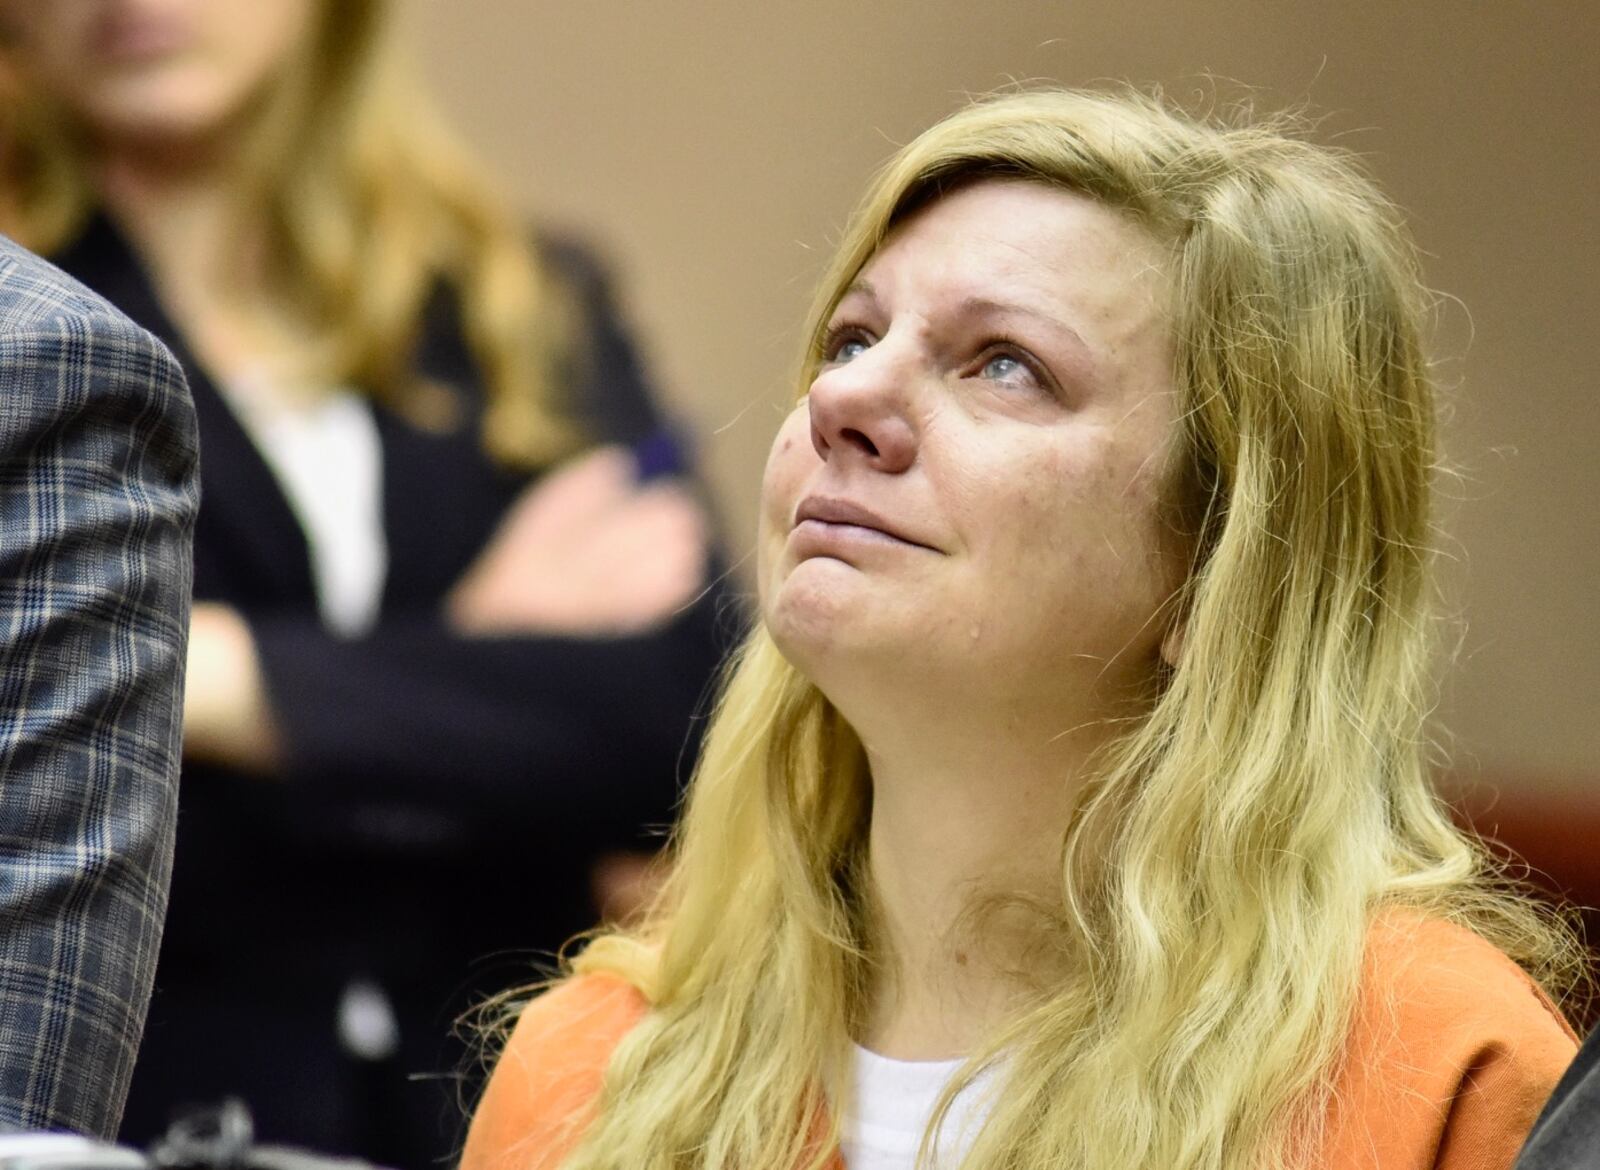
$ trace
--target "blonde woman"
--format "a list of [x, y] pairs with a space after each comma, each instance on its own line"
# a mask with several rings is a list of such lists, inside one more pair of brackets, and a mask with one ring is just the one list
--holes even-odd
[[762, 620], [730, 674], [690, 793], [671, 884], [648, 926], [596, 938], [563, 981], [522, 1010], [475, 1117], [463, 1170], [684, 1170], [953, 1167], [1259, 1170], [1263, 1167], [1505, 1168], [1575, 1048], [1572, 1032], [1548, 996], [1574, 958], [1565, 936], [1508, 893], [1431, 793], [1423, 760], [1433, 407], [1421, 337], [1423, 294], [1395, 213], [1348, 161], [1266, 128], [1231, 129], [1191, 120], [1141, 98], [1040, 91], [981, 103], [936, 126], [898, 153], [863, 200], [819, 293], [796, 407], [775, 438], [763, 487], [759, 577]]
[[237, 1093], [254, 1108], [261, 1136], [413, 1167], [460, 1146], [449, 1027], [477, 980], [506, 981], [473, 961], [512, 948], [549, 947], [593, 920], [586, 867], [671, 812], [677, 756], [716, 656], [711, 603], [692, 604], [706, 578], [706, 527], [697, 502], [669, 475], [677, 458], [593, 259], [573, 246], [530, 234], [431, 113], [396, 55], [380, 0], [0, 0], [9, 99], [0, 110], [0, 228], [54, 259], [166, 340], [184, 362], [195, 394], [204, 451], [177, 869], [155, 1000], [123, 1134], [144, 1142], [177, 1106]]

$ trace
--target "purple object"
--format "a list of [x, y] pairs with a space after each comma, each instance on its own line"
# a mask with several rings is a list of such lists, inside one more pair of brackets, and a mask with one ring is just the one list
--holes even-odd
[[680, 474], [686, 470], [682, 453], [675, 438], [666, 430], [658, 430], [633, 445], [632, 452], [636, 465], [636, 477], [639, 482], [646, 482], [659, 477]]

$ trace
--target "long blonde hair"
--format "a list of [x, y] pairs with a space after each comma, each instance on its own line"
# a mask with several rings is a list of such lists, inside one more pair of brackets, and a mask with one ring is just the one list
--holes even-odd
[[[1194, 556], [1175, 614], [1184, 642], [1150, 709], [1103, 760], [1062, 839], [1061, 897], [1052, 940], [1076, 960], [1074, 977], [1041, 993], [968, 1062], [960, 1084], [993, 1064], [1004, 1082], [965, 1166], [1243, 1170], [1292, 1164], [1314, 1145], [1356, 998], [1366, 935], [1376, 913], [1397, 906], [1459, 922], [1490, 939], [1555, 988], [1576, 968], [1571, 937], [1501, 882], [1486, 854], [1455, 829], [1429, 784], [1423, 727], [1428, 699], [1433, 402], [1420, 334], [1428, 305], [1398, 216], [1350, 160], [1273, 128], [1192, 119], [1142, 96], [1047, 91], [1000, 96], [959, 112], [906, 146], [876, 179], [850, 224], [811, 315], [802, 385], [816, 372], [824, 327], [842, 293], [900, 220], [959, 184], [997, 175], [1069, 188], [1122, 211], [1170, 248], [1179, 415], [1168, 510]], [[676, 840], [676, 868], [654, 918], [640, 929], [603, 934], [575, 961], [577, 972], [620, 972], [653, 1006], [611, 1058], [596, 1120], [567, 1164], [568, 1170], [820, 1167], [838, 1141], [837, 1109], [874, 959], [864, 870], [871, 781], [860, 744], [846, 721], [758, 629], [729, 673]]]
[[[444, 278], [459, 294], [467, 340], [484, 371], [489, 393], [483, 433], [489, 451], [509, 463], [534, 467], [567, 452], [578, 440], [569, 406], [559, 395], [571, 372], [574, 305], [531, 245], [527, 227], [424, 96], [397, 45], [387, 0], [321, 0], [315, 26], [301, 49], [268, 87], [252, 117], [231, 178], [241, 264], [264, 256], [269, 281], [286, 303], [301, 306], [316, 339], [308, 373], [331, 385], [352, 385], [428, 422], [447, 403], [412, 371], [411, 359], [429, 300]], [[0, 230], [48, 256], [72, 240], [96, 206], [86, 136], [62, 108], [26, 78], [25, 61], [0, 56], [0, 82], [10, 91], [0, 118]]]

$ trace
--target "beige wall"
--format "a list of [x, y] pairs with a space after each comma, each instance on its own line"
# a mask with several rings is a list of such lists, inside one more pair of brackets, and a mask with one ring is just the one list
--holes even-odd
[[1459, 565], [1451, 583], [1469, 622], [1445, 699], [1461, 762], [1550, 784], [1600, 779], [1600, 633], [1594, 585], [1600, 577], [1600, 417], [1592, 353], [1600, 336], [1594, 128], [1600, 120], [1592, 50], [1600, 40], [1600, 6], [1586, 0], [1430, 0], [1213, 4], [1183, 0], [872, 3], [868, 0], [541, 4], [504, 0], [405, 0], [445, 103], [533, 209], [600, 242], [614, 263], [629, 310], [671, 401], [703, 435], [703, 453], [741, 551], [748, 545], [759, 469], [782, 403], [799, 324], [821, 256], [872, 168], [892, 149], [970, 94], [1020, 79], [1158, 81], [1177, 95], [1206, 90], [1206, 73], [1251, 84], [1267, 108], [1305, 100], [1326, 116], [1318, 134], [1362, 152], [1413, 219], [1435, 286], [1454, 296], [1440, 333], [1442, 372], [1451, 390], [1450, 457], [1465, 469], [1448, 522]]

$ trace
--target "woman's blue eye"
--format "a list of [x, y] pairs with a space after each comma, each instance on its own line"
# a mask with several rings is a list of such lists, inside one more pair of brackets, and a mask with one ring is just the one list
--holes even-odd
[[981, 373], [984, 377], [1002, 381], [1013, 380], [1028, 373], [1027, 367], [1016, 358], [1003, 354], [992, 356], [982, 367]]
[[836, 362], [848, 362], [866, 351], [868, 347], [864, 341], [856, 338], [846, 338], [835, 346], [831, 359]]

